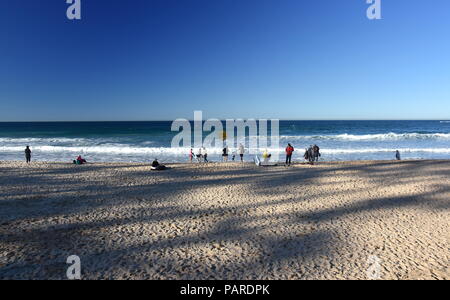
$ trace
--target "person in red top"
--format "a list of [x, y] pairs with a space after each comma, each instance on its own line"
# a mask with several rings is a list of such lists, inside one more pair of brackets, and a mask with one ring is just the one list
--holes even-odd
[[289, 166], [291, 165], [292, 156], [294, 151], [295, 151], [293, 146], [290, 144], [289, 143], [286, 149], [286, 165]]
[[83, 164], [88, 162], [84, 159], [83, 159], [81, 155], [79, 156], [78, 156], [77, 160], [79, 164]]

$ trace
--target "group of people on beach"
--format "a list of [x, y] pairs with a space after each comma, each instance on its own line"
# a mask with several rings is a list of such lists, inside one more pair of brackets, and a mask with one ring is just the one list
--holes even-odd
[[314, 164], [314, 162], [318, 162], [320, 157], [321, 157], [320, 150], [320, 148], [316, 145], [311, 145], [309, 148], [305, 149], [304, 159], [310, 163], [310, 164]]
[[[195, 154], [193, 149], [190, 149], [189, 156], [189, 160], [192, 164], [195, 158], [198, 163], [208, 163], [208, 153], [205, 147], [198, 148], [197, 154]], [[321, 156], [320, 152], [320, 148], [316, 145], [311, 145], [310, 148], [305, 150], [304, 158], [311, 163], [318, 161]], [[246, 151], [244, 146], [241, 143], [238, 148], [234, 150], [231, 154], [231, 161], [235, 162], [238, 154], [242, 163], [244, 162], [244, 156]], [[285, 149], [286, 155], [286, 159], [285, 166], [291, 166], [292, 162], [292, 158], [295, 150], [293, 146], [289, 143]], [[228, 146], [225, 146], [222, 150], [222, 162], [229, 162], [230, 150]], [[262, 154], [263, 162], [269, 162], [272, 156], [266, 148]]]
[[[315, 145], [311, 145], [310, 147], [305, 149], [304, 158], [307, 161], [311, 164], [318, 162], [321, 155], [319, 146]], [[189, 159], [192, 164], [195, 157], [198, 163], [208, 163], [208, 153], [205, 147], [200, 147], [195, 155], [193, 149], [190, 148]], [[292, 162], [292, 157], [295, 150], [293, 146], [289, 142], [285, 150], [286, 155], [286, 159], [285, 166], [291, 166]], [[239, 154], [241, 163], [245, 162], [244, 161], [245, 148], [241, 143], [238, 148], [232, 152], [232, 161], [235, 161], [237, 152]], [[222, 149], [222, 162], [228, 162], [229, 152], [228, 145]], [[32, 153], [30, 146], [26, 146], [25, 153], [26, 163], [31, 163], [31, 159]], [[79, 155], [76, 160], [73, 160], [73, 164], [80, 165], [87, 163], [86, 159]], [[160, 165], [157, 159], [155, 159], [152, 164], [152, 168], [158, 170], [165, 169], [166, 166]], [[265, 162], [269, 161], [272, 156], [267, 149], [263, 152], [262, 156]], [[395, 154], [396, 160], [401, 161], [401, 156], [400, 151], [397, 150]]]
[[[314, 164], [314, 162], [318, 162], [321, 155], [319, 146], [315, 145], [311, 145], [310, 147], [305, 149], [304, 158], [307, 161], [311, 164]], [[292, 163], [292, 157], [295, 150], [293, 146], [289, 143], [285, 150], [286, 154], [286, 160], [285, 165], [289, 167]]]
[[[194, 154], [194, 150], [190, 148], [189, 159], [191, 163], [195, 160], [194, 159], [195, 157], [198, 163], [208, 163], [208, 153], [206, 147], [202, 147], [198, 149], [197, 154]], [[235, 162], [237, 154], [239, 154], [240, 160], [242, 162], [244, 162], [245, 147], [241, 144], [240, 145], [237, 149], [232, 152], [231, 156], [231, 160]], [[230, 151], [228, 146], [225, 146], [222, 150], [222, 161], [227, 163], [230, 155]]]
[[[27, 164], [31, 163], [32, 156], [32, 152], [30, 148], [30, 146], [26, 146], [25, 153], [26, 162]], [[84, 159], [80, 154], [74, 161], [73, 159], [73, 164], [80, 165], [87, 163], [86, 159]]]

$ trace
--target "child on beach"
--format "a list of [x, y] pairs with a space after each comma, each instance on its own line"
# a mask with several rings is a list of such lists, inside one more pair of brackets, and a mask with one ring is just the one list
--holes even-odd
[[222, 157], [223, 155], [223, 162], [227, 162], [228, 161], [228, 157], [229, 149], [227, 145], [224, 149], [223, 147], [223, 152]]

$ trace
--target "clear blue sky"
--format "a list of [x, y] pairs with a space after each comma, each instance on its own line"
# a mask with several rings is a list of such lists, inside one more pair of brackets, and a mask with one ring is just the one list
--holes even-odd
[[0, 121], [87, 120], [170, 120], [181, 117], [192, 118], [194, 110], [203, 110], [206, 117], [232, 118], [331, 119], [450, 119], [450, 0], [382, 0], [383, 20], [369, 21], [366, 16], [367, 0], [82, 0], [82, 21], [69, 21], [66, 17], [66, 0], [0, 0]]

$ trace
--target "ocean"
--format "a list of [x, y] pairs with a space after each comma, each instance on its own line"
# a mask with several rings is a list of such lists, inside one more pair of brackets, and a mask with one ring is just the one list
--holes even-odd
[[[91, 162], [147, 162], [156, 158], [165, 163], [188, 161], [188, 149], [174, 149], [170, 147], [172, 139], [177, 132], [171, 132], [171, 122], [153, 122], [52, 122], [18, 123], [0, 123], [0, 161], [24, 160], [24, 147], [29, 144], [33, 152], [33, 161], [46, 161], [71, 162], [77, 155], [81, 155]], [[313, 144], [320, 145], [323, 161], [375, 160], [387, 160], [394, 159], [396, 150], [400, 151], [403, 159], [450, 159], [450, 121], [280, 121], [280, 149], [270, 149], [270, 151], [282, 151], [289, 141], [297, 150], [294, 155], [294, 161], [303, 161], [304, 149]], [[221, 148], [207, 149], [211, 161], [220, 161]], [[253, 158], [247, 155], [246, 160], [249, 161]]]

